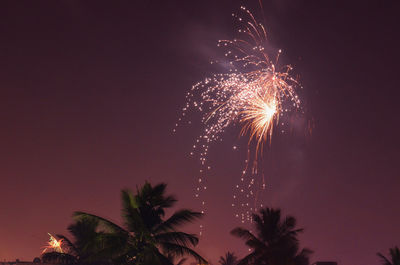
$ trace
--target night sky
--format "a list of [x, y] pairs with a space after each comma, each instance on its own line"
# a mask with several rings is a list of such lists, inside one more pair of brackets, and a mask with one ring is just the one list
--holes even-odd
[[[243, 3], [260, 16], [258, 1], [203, 0], [199, 1], [8, 1], [0, 3], [0, 187], [0, 260], [30, 260], [39, 255], [48, 238], [47, 233], [65, 233], [74, 210], [85, 210], [120, 222], [120, 190], [143, 184], [145, 180], [168, 183], [170, 192], [179, 198], [178, 206], [200, 210], [200, 203], [194, 198], [195, 178], [198, 168], [197, 160], [189, 157], [192, 144], [202, 127], [195, 115], [191, 126], [183, 125], [175, 135], [172, 130], [185, 102], [185, 93], [191, 86], [212, 73], [209, 61], [222, 53], [216, 46], [217, 39], [235, 37], [232, 15]], [[284, 214], [293, 214], [305, 230], [301, 237], [302, 246], [314, 249], [312, 260], [336, 260], [341, 265], [380, 264], [375, 252], [384, 252], [400, 243], [399, 104], [399, 50], [398, 5], [393, 1], [314, 1], [264, 0], [264, 8], [271, 44], [283, 50], [282, 60], [292, 64], [304, 88], [300, 91], [307, 113], [305, 118], [314, 122], [312, 135], [290, 134], [274, 136], [271, 147], [266, 150], [263, 164], [268, 184], [263, 199], [266, 206], [282, 208]], [[196, 232], [201, 222], [205, 227], [205, 235], [200, 239], [199, 252], [216, 263], [218, 257], [230, 250], [241, 256], [247, 252], [244, 243], [228, 233], [240, 222], [232, 217], [231, 194], [242, 169], [244, 152], [232, 152], [232, 145], [237, 141], [238, 131], [230, 130], [223, 141], [210, 147], [210, 158], [213, 166], [205, 199], [209, 204], [205, 219], [187, 229]]]

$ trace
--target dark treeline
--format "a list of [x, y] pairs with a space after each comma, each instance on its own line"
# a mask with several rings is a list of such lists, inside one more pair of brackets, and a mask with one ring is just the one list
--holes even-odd
[[[199, 240], [197, 235], [181, 231], [182, 226], [195, 221], [202, 217], [201, 213], [187, 209], [180, 209], [167, 218], [165, 212], [169, 208], [174, 207], [177, 201], [175, 197], [166, 194], [166, 184], [162, 183], [154, 186], [146, 182], [143, 186], [137, 189], [135, 193], [130, 190], [122, 190], [121, 194], [122, 206], [122, 226], [102, 217], [85, 212], [77, 212], [73, 213], [74, 221], [68, 228], [72, 238], [61, 235], [56, 236], [64, 242], [62, 250], [53, 250], [42, 254], [42, 262], [66, 265], [183, 265], [190, 258], [194, 259], [200, 264], [208, 264], [207, 260], [197, 253], [193, 248], [198, 244]], [[304, 230], [296, 227], [296, 219], [292, 216], [282, 216], [280, 209], [263, 208], [257, 214], [253, 214], [253, 232], [239, 226], [231, 231], [232, 235], [244, 240], [245, 245], [251, 250], [249, 254], [239, 259], [234, 253], [228, 252], [218, 260], [221, 265], [309, 265], [312, 251], [306, 248], [300, 249], [298, 235]], [[400, 265], [400, 249], [396, 247], [389, 250], [389, 258], [380, 253], [376, 254], [382, 259], [382, 265]]]
[[200, 218], [203, 214], [187, 209], [182, 209], [173, 213], [169, 218], [165, 219], [165, 210], [174, 206], [177, 201], [172, 195], [166, 195], [166, 184], [160, 184], [153, 186], [149, 183], [145, 183], [135, 194], [129, 190], [122, 190], [121, 194], [122, 204], [122, 226], [99, 216], [83, 212], [74, 212], [75, 222], [67, 228], [73, 237], [72, 241], [63, 235], [56, 235], [65, 242], [66, 250], [62, 252], [49, 252], [42, 255], [43, 262], [53, 262], [65, 264], [94, 265], [120, 265], [124, 264], [141, 265], [169, 265], [174, 264], [174, 259], [186, 256], [193, 257], [201, 263], [206, 263], [205, 259], [195, 252], [192, 248], [197, 245], [199, 240], [196, 235], [183, 232], [179, 230], [181, 226]]

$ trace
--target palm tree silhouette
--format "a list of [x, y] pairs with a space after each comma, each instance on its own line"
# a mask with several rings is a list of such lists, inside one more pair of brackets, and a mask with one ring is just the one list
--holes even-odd
[[382, 264], [383, 265], [400, 265], [400, 251], [398, 247], [394, 247], [389, 249], [390, 259], [386, 258], [383, 254], [379, 253], [376, 254], [381, 258]]
[[231, 234], [245, 240], [245, 244], [253, 251], [242, 259], [241, 259], [237, 265], [245, 265], [249, 264], [264, 265], [285, 265], [289, 264], [294, 265], [309, 265], [309, 255], [313, 252], [308, 249], [303, 249], [299, 252], [299, 242], [297, 236], [304, 229], [296, 229], [296, 219], [291, 216], [287, 216], [282, 221], [280, 209], [265, 208], [260, 210], [259, 214], [253, 214], [253, 220], [255, 224], [255, 236], [253, 233], [246, 229], [238, 227], [231, 231]]
[[64, 252], [58, 252], [54, 251], [45, 253], [42, 256], [43, 261], [50, 263], [73, 264], [109, 264], [109, 259], [107, 255], [102, 255], [104, 246], [107, 241], [108, 234], [100, 229], [98, 220], [88, 217], [81, 218], [67, 228], [74, 238], [73, 242], [65, 236], [61, 235], [57, 235], [58, 238], [63, 240], [63, 246]]
[[172, 265], [167, 255], [177, 257], [190, 256], [201, 262], [206, 263], [206, 260], [197, 253], [191, 248], [197, 245], [199, 240], [196, 235], [179, 231], [179, 227], [200, 218], [203, 214], [186, 209], [183, 209], [175, 212], [168, 219], [164, 220], [165, 214], [165, 210], [175, 205], [176, 199], [172, 196], [165, 196], [166, 184], [161, 183], [153, 187], [151, 184], [146, 182], [143, 187], [137, 189], [136, 196], [129, 190], [122, 190], [122, 212], [123, 226], [120, 226], [111, 221], [96, 215], [83, 212], [75, 212], [75, 216], [79, 218], [84, 218], [88, 217], [93, 218], [109, 229], [114, 236], [106, 245], [109, 249], [108, 253], [112, 254], [114, 262], [121, 264], [133, 264], [148, 265], [165, 264]]
[[237, 257], [234, 255], [235, 254], [228, 251], [225, 255], [226, 256], [221, 256], [219, 260], [219, 263], [222, 265], [236, 265], [237, 263]]

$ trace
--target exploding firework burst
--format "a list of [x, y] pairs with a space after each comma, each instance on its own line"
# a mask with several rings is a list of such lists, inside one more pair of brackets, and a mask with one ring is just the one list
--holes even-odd
[[55, 252], [64, 253], [62, 246], [63, 241], [62, 239], [58, 240], [52, 235], [49, 233], [48, 232], [49, 238], [49, 240], [47, 244], [42, 252], [43, 253], [50, 251]]
[[[190, 109], [195, 109], [203, 114], [202, 121], [204, 128], [203, 132], [197, 139], [191, 154], [198, 152], [201, 166], [195, 197], [200, 197], [200, 193], [206, 189], [205, 172], [210, 168], [207, 159], [210, 144], [221, 139], [227, 128], [239, 125], [241, 129], [240, 136], [248, 137], [247, 156], [243, 172], [233, 197], [235, 201], [232, 206], [239, 207], [236, 215], [243, 221], [250, 220], [251, 212], [256, 210], [257, 206], [255, 200], [257, 200], [258, 188], [265, 188], [265, 180], [257, 180], [257, 166], [263, 151], [263, 144], [271, 141], [274, 126], [278, 124], [279, 119], [284, 118], [285, 114], [291, 111], [296, 111], [300, 109], [300, 102], [296, 89], [299, 85], [289, 72], [293, 69], [288, 65], [278, 68], [278, 62], [281, 50], [275, 53], [274, 58], [267, 52], [267, 34], [263, 25], [259, 23], [248, 9], [241, 7], [241, 16], [233, 14], [240, 26], [238, 33], [241, 37], [230, 40], [220, 40], [217, 45], [225, 51], [225, 57], [229, 67], [229, 73], [223, 74], [216, 74], [194, 85], [186, 97], [187, 102], [182, 111], [181, 121]], [[201, 205], [205, 205], [204, 198]], [[256, 183], [261, 184], [256, 187]]]

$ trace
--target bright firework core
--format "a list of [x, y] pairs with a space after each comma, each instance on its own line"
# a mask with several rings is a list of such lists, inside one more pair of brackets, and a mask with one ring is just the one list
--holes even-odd
[[243, 111], [243, 118], [240, 120], [245, 123], [245, 124], [242, 130], [242, 136], [250, 130], [250, 136], [249, 141], [255, 138], [257, 143], [257, 147], [256, 154], [260, 146], [267, 138], [267, 137], [271, 137], [273, 125], [274, 117], [277, 112], [276, 102], [274, 98], [271, 99], [265, 96], [257, 95], [252, 101], [248, 109]]

